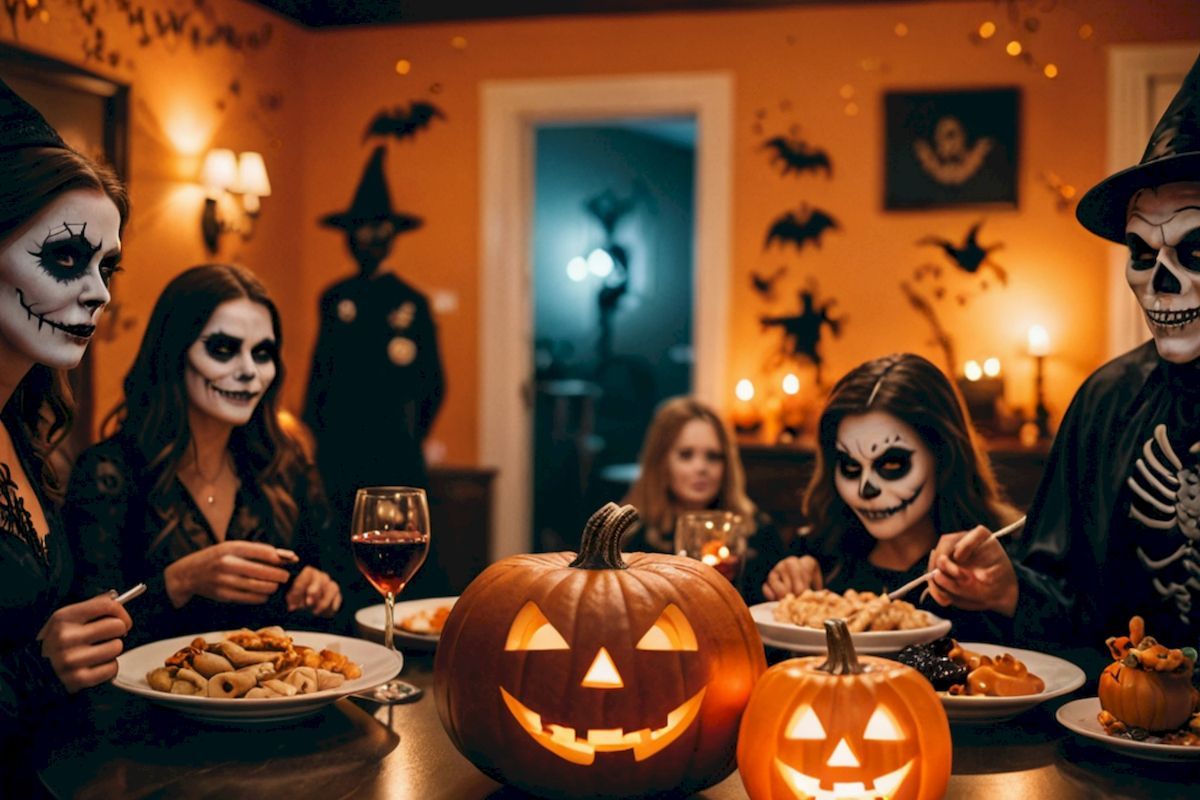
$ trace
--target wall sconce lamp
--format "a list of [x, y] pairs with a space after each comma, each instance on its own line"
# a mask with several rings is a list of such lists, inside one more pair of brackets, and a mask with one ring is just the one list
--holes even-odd
[[[201, 230], [205, 246], [211, 254], [217, 252], [220, 234], [228, 232], [239, 232], [245, 240], [252, 236], [255, 221], [261, 209], [260, 198], [271, 195], [271, 188], [262, 154], [248, 150], [237, 156], [231, 149], [217, 148], [206, 153], [201, 173], [201, 182], [205, 188], [206, 198], [201, 220]], [[233, 196], [241, 195], [240, 208]]]

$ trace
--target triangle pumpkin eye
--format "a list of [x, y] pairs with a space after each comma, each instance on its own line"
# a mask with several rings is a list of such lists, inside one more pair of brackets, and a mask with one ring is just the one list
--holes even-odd
[[635, 649], [654, 651], [694, 651], [698, 649], [697, 640], [693, 630], [682, 611], [674, 604], [668, 604], [657, 620], [638, 642]]
[[548, 620], [533, 601], [529, 601], [522, 608], [514, 619], [509, 631], [505, 646], [505, 651], [522, 651], [565, 650], [570, 649], [567, 642]]
[[864, 740], [899, 741], [905, 738], [895, 720], [887, 710], [881, 707], [877, 707], [870, 718], [864, 733]]
[[785, 735], [786, 739], [801, 740], [825, 740], [827, 735], [822, 724], [811, 706], [803, 706], [795, 711], [788, 723]]

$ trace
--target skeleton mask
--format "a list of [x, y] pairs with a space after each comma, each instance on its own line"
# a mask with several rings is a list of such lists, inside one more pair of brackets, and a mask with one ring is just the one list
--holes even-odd
[[185, 371], [186, 390], [192, 411], [235, 426], [246, 424], [276, 376], [278, 351], [271, 315], [266, 307], [247, 298], [238, 298], [221, 304], [215, 309], [198, 338], [188, 350]]
[[912, 427], [887, 412], [871, 411], [865, 414], [846, 417], [840, 424], [837, 433], [837, 463], [834, 482], [839, 495], [855, 513], [871, 535], [877, 539], [892, 539], [906, 532], [929, 514], [935, 494], [933, 454]]
[[99, 314], [111, 298], [107, 286], [120, 258], [120, 215], [114, 203], [101, 191], [75, 190], [61, 195], [0, 245], [0, 358], [30, 361], [57, 368], [72, 368], [80, 361], [95, 330]]
[[1200, 181], [1170, 184], [1140, 191], [1131, 198], [1126, 226], [1126, 242], [1130, 250], [1130, 258], [1126, 271], [1126, 277], [1143, 311], [1161, 357], [1173, 363], [1188, 363], [1200, 357]]

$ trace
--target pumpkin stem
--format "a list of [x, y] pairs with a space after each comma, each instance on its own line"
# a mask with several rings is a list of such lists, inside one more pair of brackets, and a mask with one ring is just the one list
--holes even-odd
[[618, 506], [610, 501], [591, 516], [585, 526], [579, 551], [576, 558], [569, 566], [573, 568], [590, 569], [625, 569], [626, 565], [621, 553], [621, 542], [624, 535], [638, 521], [638, 513], [632, 505]]
[[828, 656], [826, 662], [817, 668], [832, 675], [851, 675], [860, 674], [865, 671], [863, 666], [859, 663], [849, 630], [844, 619], [826, 619], [824, 624], [826, 632]]

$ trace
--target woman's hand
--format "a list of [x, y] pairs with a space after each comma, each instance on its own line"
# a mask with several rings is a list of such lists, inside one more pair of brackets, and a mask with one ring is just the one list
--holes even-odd
[[986, 610], [995, 611], [1009, 617], [1014, 616], [1019, 592], [1015, 570], [1005, 550], [986, 527], [978, 526], [970, 531], [943, 535], [929, 556], [928, 568], [936, 571], [928, 583], [930, 596], [942, 606], [954, 606], [968, 610]]
[[293, 583], [286, 597], [288, 612], [306, 608], [315, 616], [322, 617], [332, 617], [341, 606], [342, 600], [339, 586], [328, 574], [311, 566], [305, 566]]
[[124, 607], [114, 601], [114, 593], [105, 593], [86, 601], [61, 607], [52, 614], [38, 634], [42, 655], [49, 660], [56, 675], [70, 693], [111, 680], [117, 673], [116, 657], [123, 651], [122, 638], [132, 626], [132, 621]]
[[248, 604], [264, 604], [279, 587], [290, 579], [290, 575], [281, 565], [295, 563], [299, 558], [291, 551], [259, 542], [232, 540], [213, 545], [179, 559], [167, 567], [164, 573], [167, 594], [176, 608], [180, 608], [197, 595], [221, 602]]
[[762, 587], [764, 595], [768, 600], [780, 600], [790, 593], [798, 595], [807, 589], [820, 590], [823, 586], [823, 576], [818, 562], [811, 556], [796, 557], [790, 556], [777, 563], [772, 569]]

